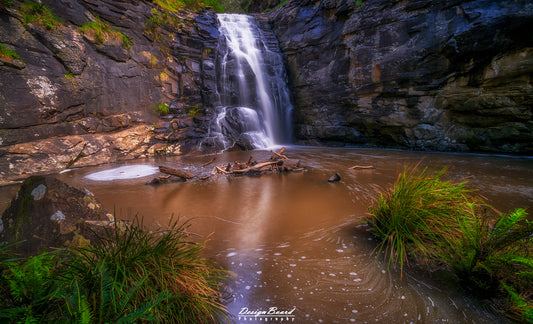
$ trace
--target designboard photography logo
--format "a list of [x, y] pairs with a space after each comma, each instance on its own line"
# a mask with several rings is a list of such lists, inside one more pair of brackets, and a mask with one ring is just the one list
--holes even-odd
[[280, 309], [277, 307], [270, 307], [267, 309], [261, 309], [251, 310], [247, 307], [242, 307], [238, 314], [238, 321], [251, 321], [274, 322], [294, 322], [295, 318], [294, 312], [296, 309], [296, 307], [291, 308], [293, 309], [287, 310]]

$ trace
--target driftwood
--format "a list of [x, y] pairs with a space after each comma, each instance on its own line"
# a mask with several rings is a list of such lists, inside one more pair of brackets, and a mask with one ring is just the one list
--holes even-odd
[[355, 165], [349, 168], [350, 169], [354, 170], [357, 169], [375, 169], [375, 167], [373, 166], [363, 166]]
[[270, 152], [274, 154], [274, 156], [270, 159], [275, 159], [275, 157], [283, 159], [288, 159], [288, 157], [282, 154], [286, 151], [286, 148], [284, 147], [283, 146], [279, 152], [276, 152], [272, 150]]
[[175, 168], [164, 166], [159, 166], [159, 168], [160, 172], [171, 175], [176, 176], [185, 180], [191, 179], [191, 178], [195, 177], [195, 175], [189, 172]]
[[[159, 171], [166, 174], [153, 179], [149, 184], [159, 184], [180, 181], [184, 182], [190, 179], [194, 178], [198, 180], [205, 180], [217, 174], [230, 175], [252, 175], [273, 174], [285, 172], [298, 172], [305, 171], [305, 168], [301, 165], [301, 161], [297, 159], [291, 159], [284, 155], [286, 148], [283, 147], [279, 152], [271, 151], [272, 155], [268, 161], [254, 161], [252, 155], [247, 162], [242, 162], [236, 161], [232, 164], [214, 166], [210, 174], [202, 176], [198, 176], [184, 170], [176, 168], [164, 166], [159, 167]], [[216, 157], [201, 166], [204, 167], [212, 163]]]
[[279, 152], [271, 151], [272, 155], [269, 161], [253, 161], [252, 155], [246, 163], [235, 161], [233, 165], [230, 164], [221, 166], [217, 166], [213, 169], [212, 174], [219, 174], [230, 175], [228, 174], [243, 175], [272, 174], [284, 172], [300, 172], [306, 169], [302, 167], [300, 159], [291, 159], [284, 155], [286, 149], [284, 146]]
[[216, 160], [216, 154], [211, 160], [203, 164], [202, 163], [202, 167], [204, 167], [212, 163]]
[[263, 168], [271, 165], [278, 164], [278, 161], [273, 161], [271, 162], [267, 162], [259, 163], [247, 168], [243, 169], [241, 169], [233, 170], [232, 173], [245, 173], [251, 171], [259, 170]]

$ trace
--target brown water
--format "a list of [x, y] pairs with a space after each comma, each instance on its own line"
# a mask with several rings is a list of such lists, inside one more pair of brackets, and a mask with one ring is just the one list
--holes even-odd
[[[145, 225], [155, 228], [166, 225], [173, 214], [191, 222], [191, 231], [199, 235], [199, 239], [210, 237], [205, 254], [236, 274], [236, 283], [231, 285], [233, 297], [228, 306], [238, 323], [263, 322], [258, 318], [239, 316], [244, 307], [251, 311], [267, 311], [272, 307], [285, 311], [295, 310], [283, 319], [300, 323], [365, 323], [370, 322], [411, 323], [500, 323], [508, 320], [494, 311], [490, 305], [469, 297], [439, 275], [409, 270], [401, 277], [397, 271], [388, 270], [383, 262], [370, 254], [376, 245], [361, 220], [370, 201], [378, 195], [377, 190], [389, 187], [405, 165], [420, 162], [424, 165], [449, 166], [448, 178], [455, 181], [467, 178], [471, 186], [478, 189], [497, 208], [505, 212], [518, 207], [532, 208], [533, 200], [533, 159], [489, 156], [407, 152], [390, 150], [290, 147], [288, 153], [289, 157], [301, 159], [312, 170], [302, 173], [253, 177], [215, 177], [203, 182], [177, 183], [154, 186], [143, 185], [154, 176], [126, 180], [94, 181], [84, 177], [90, 174], [126, 165], [138, 164], [175, 166], [188, 169], [195, 173], [209, 173], [213, 165], [200, 167], [212, 157], [187, 157], [137, 161], [133, 163], [78, 169], [57, 176], [73, 186], [88, 188], [108, 209], [122, 218], [131, 218], [135, 215], [143, 216]], [[256, 151], [227, 153], [218, 156], [215, 164], [237, 160], [246, 161], [251, 153], [256, 160], [269, 159], [270, 153]], [[0, 192], [0, 208], [6, 208], [10, 197], [17, 188], [3, 188]], [[374, 165], [375, 170], [348, 170], [351, 165]], [[339, 172], [343, 180], [332, 185], [326, 181], [335, 172]]]

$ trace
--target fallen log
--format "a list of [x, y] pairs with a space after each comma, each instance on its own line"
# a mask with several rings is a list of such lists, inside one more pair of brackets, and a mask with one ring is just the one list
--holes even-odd
[[159, 166], [159, 168], [160, 172], [171, 175], [179, 177], [186, 180], [193, 178], [195, 175], [186, 171], [175, 168], [164, 166]]
[[355, 165], [349, 168], [350, 169], [375, 169], [375, 167], [373, 166], [365, 166]]

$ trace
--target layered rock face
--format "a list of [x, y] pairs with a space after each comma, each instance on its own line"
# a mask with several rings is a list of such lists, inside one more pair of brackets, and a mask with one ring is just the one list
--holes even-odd
[[[196, 13], [184, 10], [178, 13], [165, 11], [146, 1], [88, 0], [43, 1], [59, 21], [43, 19], [42, 6], [15, 1], [0, 2], [0, 44], [17, 55], [0, 55], [0, 180], [7, 180], [31, 174], [58, 171], [65, 168], [97, 164], [148, 156], [161, 151], [180, 153], [194, 146], [206, 131], [205, 122], [199, 115], [209, 110], [216, 90], [214, 64], [218, 37], [216, 15], [208, 11]], [[175, 116], [189, 117], [184, 121], [160, 121], [157, 108], [169, 109]]]
[[294, 97], [295, 137], [302, 141], [340, 142], [421, 150], [499, 152], [533, 154], [533, 38], [530, 31], [533, 24], [533, 3], [526, 0], [489, 1], [409, 0], [398, 1], [376, 0], [357, 1], [333, 0], [315, 1], [291, 1], [268, 14], [287, 61], [291, 89]]

